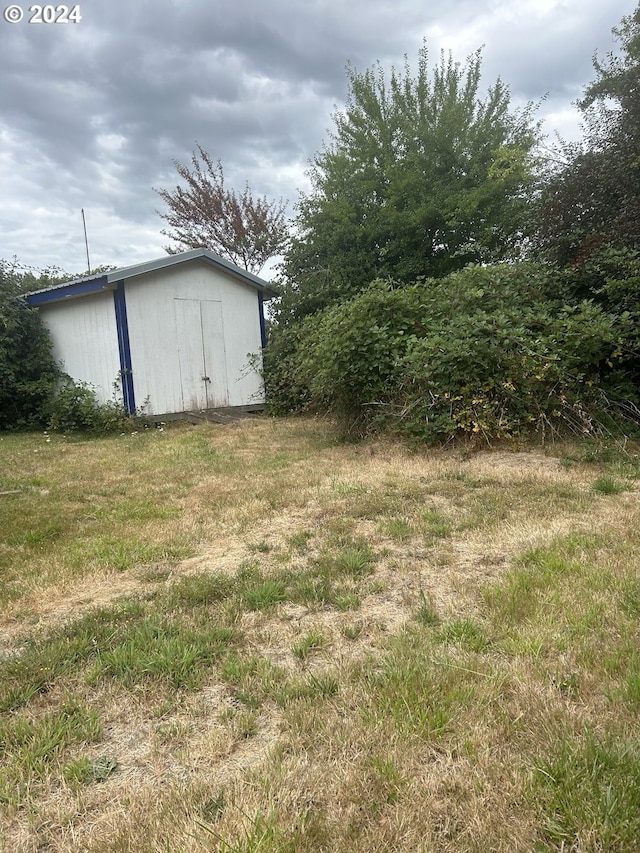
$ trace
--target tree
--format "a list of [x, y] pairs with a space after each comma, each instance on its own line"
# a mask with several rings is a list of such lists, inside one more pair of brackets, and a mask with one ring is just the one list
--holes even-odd
[[196, 248], [209, 248], [248, 271], [258, 273], [269, 259], [281, 253], [287, 243], [288, 227], [285, 215], [286, 202], [282, 199], [269, 201], [265, 196], [254, 200], [248, 184], [241, 194], [225, 188], [222, 161], [215, 162], [199, 144], [191, 156], [191, 166], [173, 160], [178, 175], [186, 182], [186, 187], [177, 186], [174, 190], [159, 189], [155, 190], [169, 208], [168, 213], [158, 213], [173, 230], [162, 230], [162, 234], [179, 245], [164, 247], [169, 254]]
[[487, 262], [518, 255], [526, 231], [528, 199], [532, 188], [532, 152], [538, 137], [538, 127], [532, 124], [530, 107], [519, 113], [511, 111], [508, 88], [498, 79], [483, 99], [480, 95], [481, 57], [479, 50], [463, 66], [442, 54], [438, 65], [429, 74], [427, 46], [422, 45], [415, 77], [407, 60], [403, 71], [392, 70], [388, 77], [380, 65], [361, 73], [348, 69], [349, 93], [345, 110], [334, 115], [335, 125], [330, 141], [315, 158], [309, 173], [313, 189], [298, 202], [297, 235], [292, 241], [283, 266], [285, 290], [279, 313], [282, 322], [311, 313], [358, 292], [374, 279], [388, 277], [408, 283], [420, 276], [440, 277], [471, 262]]
[[619, 27], [613, 30], [622, 48], [618, 54], [609, 53], [604, 63], [594, 58], [596, 80], [586, 88], [584, 97], [578, 104], [583, 116], [583, 139], [577, 144], [560, 146], [558, 165], [551, 169], [543, 184], [539, 240], [542, 252], [564, 266], [580, 266], [595, 259], [603, 251], [614, 249], [633, 252], [640, 249], [640, 104], [640, 5], [632, 15], [623, 19]]
[[30, 309], [20, 295], [28, 290], [46, 286], [54, 281], [47, 271], [39, 279], [30, 273], [21, 273], [16, 264], [2, 260], [0, 264], [0, 429], [22, 426], [42, 425], [47, 422], [47, 407], [61, 373], [51, 353], [51, 341], [36, 309]]

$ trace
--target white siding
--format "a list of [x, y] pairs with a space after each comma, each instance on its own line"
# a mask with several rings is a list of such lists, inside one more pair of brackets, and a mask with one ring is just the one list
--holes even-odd
[[40, 313], [51, 334], [55, 358], [62, 363], [63, 368], [74, 380], [87, 383], [93, 387], [100, 402], [112, 401], [114, 394], [114, 383], [119, 380], [120, 366], [113, 291], [108, 291], [41, 306]]
[[[264, 403], [262, 380], [254, 362], [260, 363], [261, 347], [258, 294], [253, 287], [201, 260], [190, 261], [125, 279], [124, 290], [136, 407], [150, 414], [173, 413], [209, 407], [246, 405]], [[101, 403], [114, 398], [114, 384], [120, 376], [120, 361], [113, 291], [102, 292], [42, 305], [40, 312], [52, 335], [55, 356], [72, 378], [92, 385]]]
[[[260, 358], [261, 352], [258, 295], [255, 289], [199, 260], [124, 280], [136, 405], [140, 407], [146, 402], [146, 410], [150, 415], [189, 410], [194, 402], [200, 402], [199, 409], [208, 406], [233, 406], [264, 402], [261, 377], [250, 365], [250, 354]], [[201, 382], [200, 395], [192, 393], [194, 383]], [[209, 375], [209, 399], [206, 395], [204, 375]]]

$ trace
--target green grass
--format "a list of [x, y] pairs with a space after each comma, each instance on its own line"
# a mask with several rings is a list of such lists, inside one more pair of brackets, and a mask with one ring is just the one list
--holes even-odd
[[403, 540], [409, 538], [413, 533], [413, 527], [410, 521], [405, 518], [389, 518], [382, 523], [381, 526], [382, 531], [393, 538]]
[[63, 773], [61, 761], [71, 746], [92, 743], [100, 738], [102, 728], [98, 714], [72, 698], [68, 697], [63, 700], [59, 710], [49, 712], [35, 720], [22, 713], [0, 719], [0, 802], [9, 805], [18, 805], [28, 796], [31, 786], [44, 783], [50, 774], [57, 775]]
[[310, 542], [313, 538], [314, 535], [312, 531], [304, 529], [297, 532], [289, 537], [289, 542], [292, 548], [301, 553], [305, 553], [308, 551]]
[[90, 759], [86, 756], [82, 756], [81, 758], [65, 763], [62, 769], [63, 777], [66, 782], [73, 786], [86, 785], [97, 782], [103, 782], [116, 772], [119, 766], [118, 760], [105, 756], [94, 759]]
[[617, 495], [626, 490], [626, 486], [614, 477], [607, 475], [603, 475], [595, 480], [592, 485], [592, 489], [595, 493], [603, 495]]
[[578, 845], [578, 849], [592, 849], [630, 851], [636, 849], [640, 835], [640, 746], [635, 738], [620, 738], [612, 734], [600, 736], [588, 729], [581, 737], [571, 734], [557, 738], [552, 744], [551, 757], [535, 764], [535, 774], [530, 793], [538, 808], [543, 829], [542, 835], [550, 850]]
[[27, 637], [19, 651], [13, 655], [0, 660], [0, 711], [13, 711], [23, 707], [40, 694], [49, 692], [59, 680], [76, 674], [98, 655], [98, 651], [112, 648], [127, 631], [144, 619], [145, 607], [135, 601], [113, 607], [97, 609], [73, 623], [54, 628], [48, 635], [37, 637]]
[[453, 644], [469, 651], [480, 653], [485, 651], [489, 645], [489, 641], [484, 627], [473, 620], [469, 619], [455, 619], [443, 624], [436, 635], [437, 641], [447, 644]]
[[201, 686], [206, 668], [211, 666], [230, 646], [234, 638], [233, 628], [212, 626], [188, 627], [183, 624], [150, 618], [134, 626], [108, 651], [96, 650], [95, 661], [86, 676], [87, 683], [94, 685], [105, 679], [116, 679], [126, 686], [133, 687], [147, 680], [163, 682], [175, 690], [180, 688], [195, 689]]
[[420, 604], [415, 613], [415, 619], [419, 622], [426, 626], [431, 626], [440, 625], [441, 619], [435, 607], [432, 602], [428, 600], [423, 590], [420, 590]]
[[306, 661], [310, 653], [323, 648], [326, 644], [327, 640], [324, 634], [320, 631], [316, 630], [311, 630], [297, 641], [292, 648], [293, 653], [300, 661]]
[[245, 587], [242, 592], [241, 597], [242, 604], [249, 610], [265, 610], [271, 608], [287, 599], [287, 590], [285, 584], [278, 580], [266, 578]]
[[451, 522], [445, 517], [443, 513], [435, 509], [428, 509], [422, 512], [420, 519], [420, 526], [421, 532], [427, 544], [432, 544], [438, 540], [448, 537], [451, 532]]

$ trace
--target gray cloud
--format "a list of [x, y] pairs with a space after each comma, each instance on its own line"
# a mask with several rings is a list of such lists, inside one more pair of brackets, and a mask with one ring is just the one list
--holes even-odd
[[94, 263], [133, 263], [163, 254], [162, 222], [155, 213], [160, 201], [151, 188], [174, 186], [177, 178], [171, 160], [187, 161], [196, 141], [222, 160], [229, 185], [242, 187], [247, 179], [255, 192], [295, 200], [308, 162], [327, 137], [332, 111], [346, 96], [345, 64], [364, 70], [379, 59], [385, 67], [402, 64], [405, 53], [411, 61], [426, 36], [435, 63], [440, 49], [451, 49], [459, 61], [484, 43], [483, 68], [487, 85], [499, 75], [510, 85], [514, 102], [522, 104], [550, 93], [540, 112], [563, 125], [560, 132], [576, 131], [569, 106], [592, 76], [591, 54], [612, 48], [610, 29], [635, 8], [629, 0], [532, 0], [507, 7], [493, 0], [437, 0], [427, 6], [417, 0], [350, 0], [262, 0], [239, 0], [232, 4], [218, 0], [94, 0], [80, 4], [83, 19], [78, 25], [11, 25], [2, 21], [0, 120], [1, 163], [0, 257], [18, 256], [24, 263], [43, 266], [53, 263], [72, 272], [84, 268], [80, 207], [86, 208]]

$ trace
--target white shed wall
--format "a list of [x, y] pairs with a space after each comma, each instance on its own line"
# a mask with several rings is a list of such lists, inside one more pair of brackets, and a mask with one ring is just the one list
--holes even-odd
[[86, 383], [93, 387], [100, 402], [112, 400], [114, 396], [114, 383], [119, 380], [120, 366], [113, 291], [106, 291], [62, 302], [46, 304], [39, 309], [42, 318], [51, 333], [54, 357], [62, 363], [64, 371], [77, 381]]
[[[125, 291], [132, 367], [137, 407], [147, 403], [145, 411], [155, 414], [190, 410], [197, 401], [187, 394], [186, 363], [191, 364], [191, 381], [195, 383], [205, 372], [210, 376], [209, 393], [216, 396], [208, 405], [231, 406], [265, 402], [259, 371], [250, 367], [250, 354], [261, 358], [261, 343], [257, 294], [255, 289], [214, 268], [205, 262], [197, 261], [125, 279]], [[192, 364], [203, 349], [202, 363]], [[198, 302], [203, 306], [201, 311], [195, 310]]]

